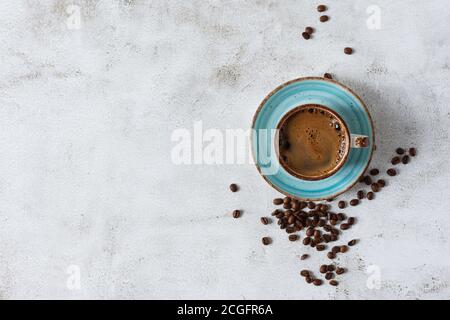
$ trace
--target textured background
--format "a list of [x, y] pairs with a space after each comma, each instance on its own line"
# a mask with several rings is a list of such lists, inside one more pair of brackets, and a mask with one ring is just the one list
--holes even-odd
[[[413, 299], [450, 298], [449, 170], [450, 72], [450, 9], [447, 0], [373, 1], [322, 1], [329, 6], [330, 22], [318, 25], [317, 1], [284, 0], [218, 1], [112, 1], [8, 1], [2, 1], [0, 25], [0, 298], [140, 298], [335, 299]], [[338, 261], [350, 269], [337, 289], [329, 286], [317, 288], [306, 285], [297, 274], [302, 267], [316, 269], [325, 258], [318, 254], [301, 263], [298, 256], [307, 251], [298, 243], [288, 243], [286, 234], [271, 226], [261, 226], [258, 218], [272, 211], [271, 199], [277, 194], [265, 183], [252, 165], [173, 165], [170, 158], [172, 130], [180, 127], [192, 130], [194, 122], [202, 119], [204, 128], [248, 128], [257, 105], [270, 90], [285, 81], [302, 76], [319, 75], [328, 72], [360, 94], [371, 110], [376, 125], [378, 149], [372, 162], [383, 171], [396, 146], [417, 146], [419, 154], [374, 201], [345, 211], [360, 221], [343, 239], [360, 238], [361, 243]], [[369, 30], [366, 25], [368, 5], [381, 7], [381, 30]], [[67, 7], [72, 4], [78, 5], [82, 16], [79, 29], [69, 29]], [[71, 264], [80, 269], [81, 287], [75, 291], [66, 285]], [[381, 289], [368, 289], [368, 267], [375, 266], [381, 273]], [[303, 42], [298, 35], [307, 24], [318, 28], [313, 40]], [[230, 219], [230, 211], [238, 207], [245, 211], [241, 220]], [[263, 247], [259, 239], [266, 234], [274, 238], [273, 246]], [[230, 182], [239, 182], [242, 191], [233, 195], [227, 189]], [[341, 52], [346, 45], [356, 49], [354, 56], [346, 56]]]

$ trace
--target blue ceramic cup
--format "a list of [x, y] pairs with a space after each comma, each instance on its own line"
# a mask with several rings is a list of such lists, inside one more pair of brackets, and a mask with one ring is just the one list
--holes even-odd
[[[370, 162], [374, 148], [374, 133], [373, 124], [368, 109], [360, 98], [351, 90], [338, 82], [324, 78], [311, 77], [292, 80], [276, 88], [263, 100], [255, 114], [252, 127], [252, 152], [256, 166], [263, 177], [270, 185], [285, 195], [304, 200], [320, 200], [333, 198], [351, 188], [364, 173]], [[344, 123], [348, 140], [343, 161], [330, 172], [314, 179], [308, 179], [294, 172], [280, 162], [278, 148], [279, 131], [280, 125], [288, 115], [298, 109], [309, 105], [313, 105], [325, 108]]]

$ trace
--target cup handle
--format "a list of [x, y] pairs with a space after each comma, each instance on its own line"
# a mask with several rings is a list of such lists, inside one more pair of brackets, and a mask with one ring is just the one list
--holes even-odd
[[364, 135], [351, 134], [351, 148], [365, 148], [369, 147], [369, 137]]

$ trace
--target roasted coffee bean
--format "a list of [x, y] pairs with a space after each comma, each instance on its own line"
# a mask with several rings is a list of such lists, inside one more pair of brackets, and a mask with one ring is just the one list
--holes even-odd
[[349, 47], [345, 47], [347, 48], [344, 48], [344, 53], [348, 55], [354, 54], [353, 53], [353, 49]]
[[357, 244], [357, 241], [358, 240], [354, 239], [348, 242], [348, 246], [353, 246]]
[[333, 226], [337, 225], [338, 223], [338, 221], [336, 220], [330, 220], [329, 223]]
[[325, 73], [324, 76], [324, 78], [329, 79], [333, 79], [332, 75], [329, 73]]
[[297, 231], [296, 227], [293, 227], [291, 226], [286, 228], [286, 233], [291, 234], [296, 232]]
[[328, 252], [327, 255], [328, 258], [331, 259], [335, 259], [336, 257], [336, 255], [332, 252]]
[[341, 275], [345, 273], [347, 271], [343, 268], [337, 268], [336, 270], [336, 274], [339, 275]]
[[348, 247], [344, 245], [343, 244], [340, 248], [340, 252], [342, 253], [346, 253], [348, 251]]
[[232, 192], [236, 192], [238, 190], [238, 186], [237, 185], [233, 183], [233, 184], [230, 185], [229, 188], [231, 191]]
[[329, 206], [325, 204], [320, 204], [319, 207], [319, 211], [323, 212], [327, 212], [329, 210]]
[[279, 205], [283, 204], [283, 199], [279, 198], [277, 198], [273, 200], [273, 204], [275, 205]]
[[401, 160], [400, 157], [396, 156], [392, 158], [391, 163], [392, 165], [396, 165], [399, 164]]
[[305, 260], [309, 258], [309, 255], [307, 254], [303, 254], [300, 258], [301, 260]]
[[283, 202], [284, 204], [291, 203], [292, 199], [289, 197], [285, 197], [283, 200]]
[[291, 215], [288, 219], [288, 224], [292, 224], [296, 221], [296, 217], [293, 215]]
[[326, 22], [330, 19], [329, 18], [327, 15], [322, 15], [320, 18], [320, 22], [323, 22], [321, 23]]
[[415, 157], [417, 153], [417, 150], [414, 148], [410, 148], [409, 150], [409, 154], [411, 157]]
[[314, 31], [315, 30], [311, 27], [309, 26], [305, 28], [305, 32], [309, 33], [307, 34], [312, 34]]
[[381, 179], [380, 178], [377, 182], [380, 187], [385, 187], [386, 185], [386, 184], [385, 180]]
[[338, 284], [338, 281], [334, 280], [332, 280], [328, 283], [332, 286], [338, 286], [339, 282]]
[[284, 217], [284, 212], [280, 211], [279, 211], [276, 216], [279, 220], [280, 219]]
[[331, 242], [334, 242], [338, 240], [338, 235], [333, 234], [330, 236]]
[[327, 271], [327, 265], [321, 265], [319, 271], [321, 272], [319, 273], [325, 274]]
[[303, 209], [307, 207], [307, 203], [303, 201], [302, 200], [299, 204], [299, 209]]
[[323, 281], [319, 279], [315, 279], [313, 282], [314, 285], [317, 286], [321, 286], [323, 282]]
[[358, 205], [360, 201], [357, 199], [353, 199], [350, 201], [350, 205], [353, 206], [357, 206]]
[[317, 251], [324, 251], [326, 248], [326, 246], [324, 245], [317, 245], [316, 248]]
[[377, 169], [372, 169], [371, 171], [370, 169], [370, 174], [373, 176], [375, 176], [379, 174], [379, 170]]
[[267, 245], [271, 244], [271, 238], [267, 237], [263, 237], [262, 240], [263, 245]]
[[309, 40], [311, 38], [311, 34], [305, 31], [305, 32], [302, 33], [302, 37], [306, 40]]
[[365, 176], [364, 181], [365, 184], [367, 185], [371, 185], [372, 181], [372, 178], [369, 176]]
[[241, 216], [241, 211], [239, 210], [234, 210], [232, 216], [233, 214], [233, 218], [237, 219], [238, 218]]
[[299, 210], [300, 209], [299, 202], [297, 201], [293, 201], [291, 204], [291, 209], [295, 211]]
[[293, 242], [298, 240], [299, 236], [298, 238], [298, 235], [294, 234], [290, 234], [292, 235], [288, 235], [290, 236], [288, 237], [289, 241]]
[[291, 209], [292, 205], [291, 207], [291, 203], [284, 203], [283, 206], [284, 209]]
[[332, 234], [337, 236], [338, 234], [339, 236], [339, 230], [333, 228], [333, 230], [332, 228], [330, 232], [332, 233]]
[[329, 198], [325, 200], [328, 202], [333, 202], [334, 200], [334, 198]]
[[311, 227], [306, 230], [306, 234], [309, 238], [310, 237], [314, 235], [314, 230], [315, 232], [314, 228]]
[[308, 202], [308, 208], [312, 210], [313, 209], [315, 209], [316, 205], [314, 202]]
[[346, 218], [345, 214], [344, 213], [340, 213], [336, 216], [338, 216], [338, 220], [341, 221], [345, 220]]
[[336, 268], [335, 265], [331, 264], [327, 266], [327, 271], [329, 272], [333, 272], [335, 269]]
[[380, 185], [379, 187], [378, 183], [373, 183], [371, 186], [371, 188], [373, 192], [379, 192], [380, 190]]
[[317, 8], [318, 12], [323, 12], [327, 10], [327, 7], [324, 5], [319, 5]]
[[369, 200], [373, 200], [374, 198], [374, 193], [372, 192], [368, 192], [367, 195], [367, 199]]
[[331, 236], [327, 234], [324, 234], [323, 237], [325, 243], [329, 243], [331, 240]]
[[365, 191], [361, 190], [360, 189], [357, 193], [357, 198], [360, 200], [365, 198]]
[[326, 221], [322, 219], [321, 219], [318, 224], [319, 227], [324, 227], [326, 223]]
[[342, 230], [348, 230], [350, 227], [350, 225], [346, 223], [342, 224], [340, 226], [341, 231]]
[[328, 280], [329, 280], [333, 279], [334, 275], [332, 272], [327, 272], [325, 275], [325, 279]]
[[346, 202], [341, 200], [341, 201], [338, 202], [338, 206], [340, 209], [344, 209], [346, 206]]
[[306, 247], [306, 245], [310, 245], [311, 241], [311, 238], [309, 237], [307, 237], [303, 239], [303, 243]]
[[316, 248], [316, 241], [315, 243], [314, 239], [312, 239], [310, 245], [310, 247], [314, 248], [315, 246]]
[[405, 151], [403, 148], [397, 148], [396, 151], [397, 154], [402, 155], [406, 152]]
[[355, 219], [354, 217], [350, 217], [349, 219], [348, 217], [347, 224], [352, 225], [354, 225], [356, 220]]
[[310, 276], [310, 272], [307, 270], [301, 270], [300, 275], [304, 277], [306, 277]]
[[365, 176], [363, 175], [361, 175], [358, 180], [358, 182], [362, 183], [363, 181], [364, 183]]
[[275, 210], [270, 214], [273, 216], [277, 216], [280, 212], [278, 209], [276, 210]]
[[402, 163], [404, 164], [408, 164], [410, 160], [409, 156], [408, 155], [404, 155], [402, 158]]
[[340, 247], [338, 246], [333, 246], [331, 252], [335, 254], [339, 252], [340, 251]]
[[309, 276], [305, 278], [305, 281], [309, 284], [313, 282], [314, 280]]
[[313, 235], [314, 235], [315, 238], [319, 238], [321, 236], [321, 232], [319, 230], [315, 230]]
[[387, 174], [390, 176], [395, 176], [397, 175], [397, 171], [394, 169], [392, 168], [387, 170]]
[[263, 225], [267, 225], [271, 222], [270, 221], [267, 217], [261, 217], [261, 218], [260, 220]]

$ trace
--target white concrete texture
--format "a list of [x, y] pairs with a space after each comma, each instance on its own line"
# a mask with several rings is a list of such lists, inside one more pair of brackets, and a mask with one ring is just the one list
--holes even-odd
[[[6, 1], [0, 5], [0, 250], [0, 298], [175, 299], [448, 299], [450, 295], [449, 132], [450, 110], [450, 9], [448, 1], [326, 0], [330, 22], [319, 24], [318, 1], [306, 0], [195, 1], [91, 0]], [[337, 261], [349, 269], [339, 287], [307, 285], [298, 274], [303, 267], [317, 270], [326, 257], [287, 239], [287, 235], [274, 225], [262, 226], [258, 219], [274, 210], [271, 200], [278, 194], [264, 182], [253, 165], [174, 165], [171, 160], [171, 133], [178, 128], [192, 129], [195, 121], [202, 120], [205, 129], [249, 128], [254, 111], [264, 96], [279, 84], [301, 76], [319, 76], [329, 71], [341, 82], [351, 87], [366, 101], [376, 124], [378, 147], [372, 165], [385, 171], [396, 146], [417, 146], [419, 155], [407, 166], [400, 166], [400, 173], [374, 201], [343, 211], [358, 218], [358, 224], [343, 235], [342, 242], [358, 237], [362, 241]], [[381, 30], [367, 28], [368, 6], [380, 6]], [[373, 288], [367, 269], [380, 271], [380, 288]], [[312, 40], [304, 41], [300, 34], [307, 25], [317, 28]], [[240, 184], [241, 192], [233, 194], [227, 190], [231, 181]], [[229, 216], [233, 209], [243, 209], [243, 217], [237, 221]], [[274, 239], [272, 246], [262, 247], [260, 238], [267, 235]], [[345, 46], [354, 47], [355, 55], [347, 56], [342, 53]], [[311, 260], [299, 261], [301, 253], [311, 253]], [[354, 188], [340, 199], [350, 199], [358, 189]]]

